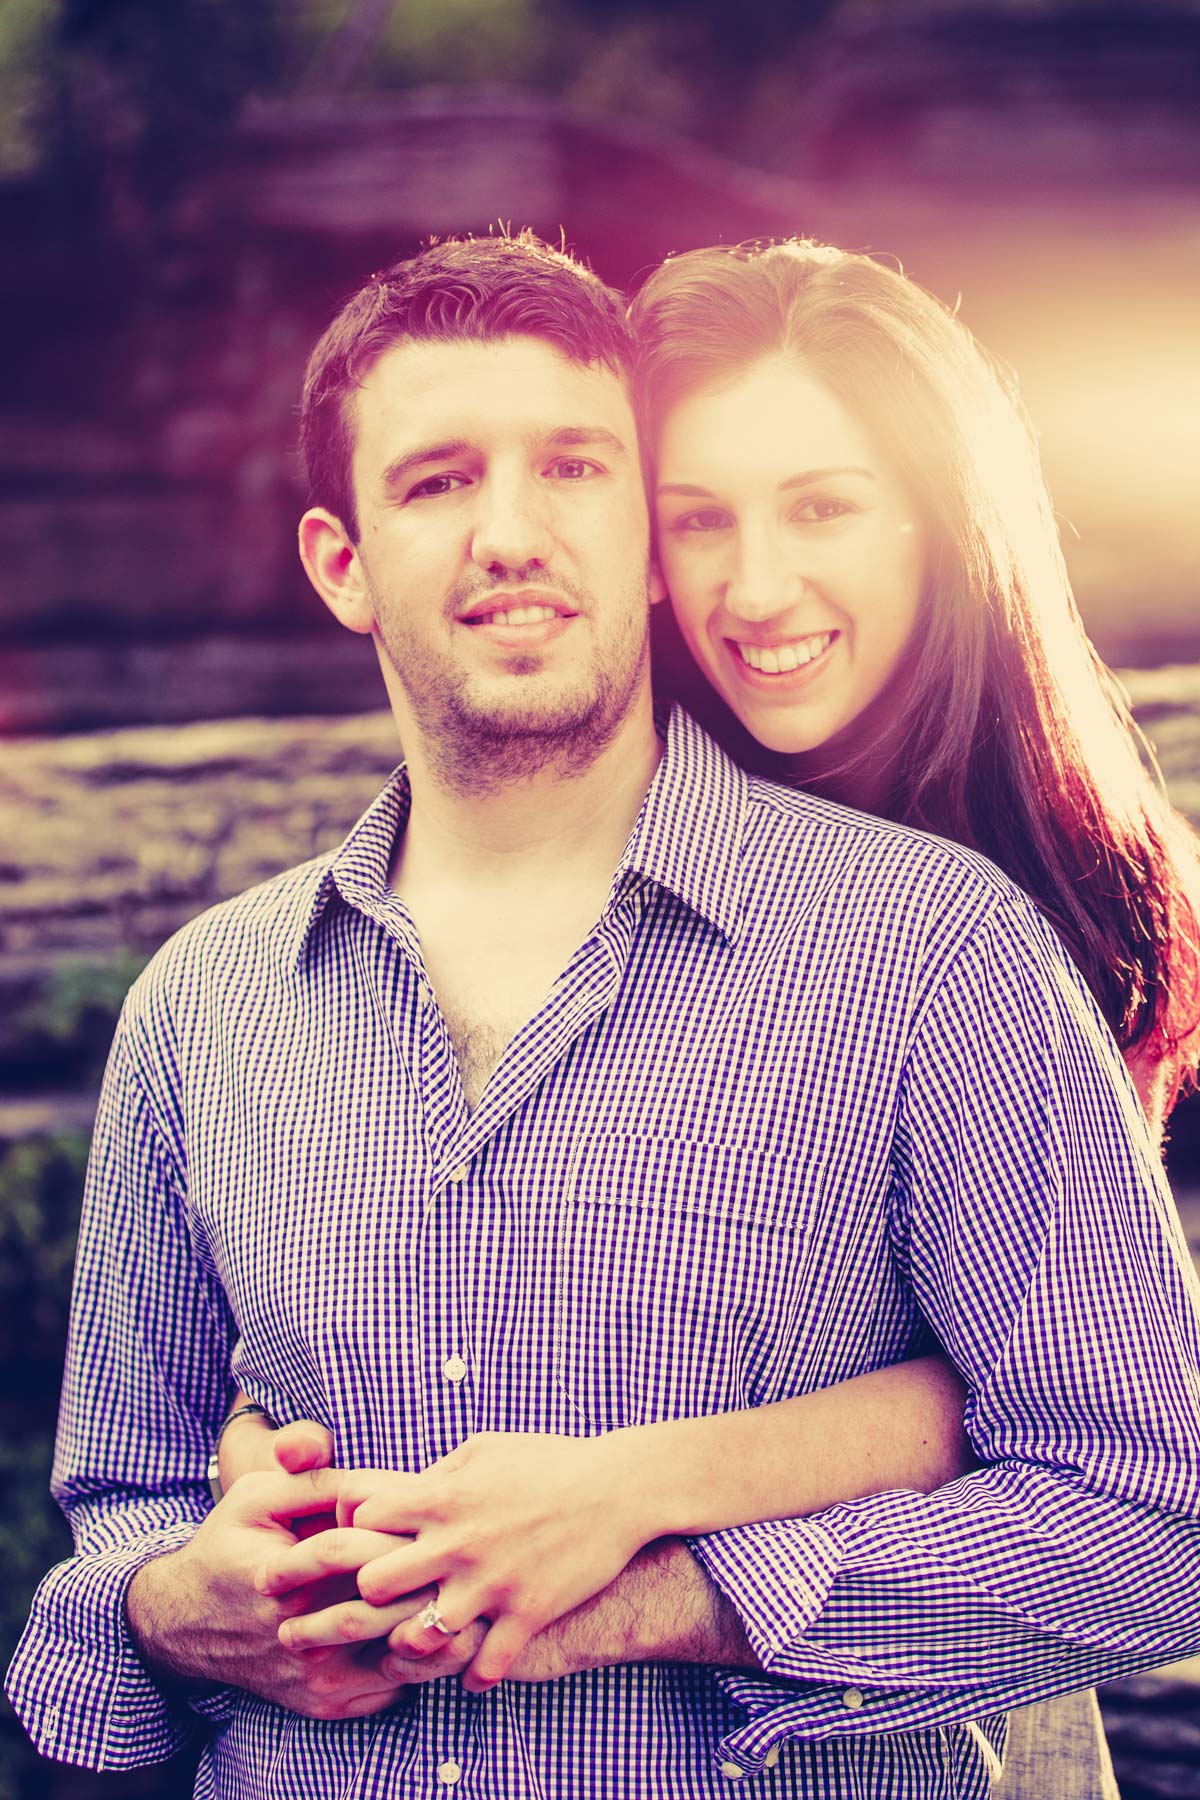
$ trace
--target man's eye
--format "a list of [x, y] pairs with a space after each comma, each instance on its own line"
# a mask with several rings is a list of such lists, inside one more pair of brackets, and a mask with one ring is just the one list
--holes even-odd
[[547, 472], [556, 479], [574, 482], [584, 480], [603, 472], [597, 464], [582, 458], [561, 458], [551, 464]]
[[848, 503], [831, 497], [816, 496], [803, 501], [793, 510], [792, 518], [800, 523], [826, 522], [843, 516], [855, 510]]
[[442, 496], [468, 484], [468, 477], [453, 473], [445, 473], [428, 477], [412, 488], [406, 497], [409, 500]]

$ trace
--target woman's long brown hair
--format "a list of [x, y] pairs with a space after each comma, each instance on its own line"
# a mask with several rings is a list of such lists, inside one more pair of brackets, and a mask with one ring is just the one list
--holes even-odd
[[633, 302], [631, 319], [639, 347], [639, 399], [651, 452], [656, 422], [683, 393], [730, 379], [767, 355], [794, 354], [866, 425], [921, 503], [933, 550], [922, 616], [907, 657], [887, 696], [833, 746], [807, 757], [783, 759], [762, 750], [667, 643], [668, 678], [741, 759], [766, 773], [800, 782], [885, 815], [976, 848], [991, 858], [1036, 902], [1082, 970], [1122, 1050], [1140, 1062], [1169, 1065], [1172, 1099], [1200, 1060], [1200, 858], [1196, 836], [1168, 803], [1153, 758], [1118, 684], [1090, 646], [1074, 603], [1032, 433], [1009, 386], [957, 318], [905, 276], [864, 256], [803, 240], [686, 252], [653, 272]]

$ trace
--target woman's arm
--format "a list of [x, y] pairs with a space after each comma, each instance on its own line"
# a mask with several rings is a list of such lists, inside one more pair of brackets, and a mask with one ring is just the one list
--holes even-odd
[[[697, 1534], [767, 1518], [801, 1516], [865, 1494], [899, 1488], [928, 1492], [975, 1466], [963, 1425], [964, 1388], [948, 1360], [934, 1355], [890, 1366], [809, 1394], [747, 1410], [622, 1429], [619, 1434], [630, 1471], [637, 1471], [643, 1502], [658, 1523], [650, 1535]], [[225, 1492], [242, 1473], [284, 1470], [294, 1473], [329, 1464], [333, 1442], [325, 1426], [309, 1420], [275, 1429], [253, 1414], [227, 1426], [220, 1444], [221, 1483]], [[499, 1445], [524, 1442], [519, 1434], [488, 1434]], [[241, 1391], [230, 1401], [230, 1412], [251, 1403]]]
[[893, 1365], [809, 1394], [748, 1410], [624, 1429], [630, 1473], [636, 1470], [644, 1508], [654, 1527], [648, 1537], [704, 1533], [757, 1520], [803, 1516], [867, 1494], [901, 1488], [928, 1493], [976, 1466], [963, 1426], [965, 1388], [950, 1363], [938, 1355]]
[[[361, 1600], [289, 1620], [284, 1636], [296, 1650], [391, 1632], [393, 1648], [404, 1654], [427, 1654], [445, 1643], [442, 1631], [399, 1618], [393, 1605], [414, 1589], [437, 1584], [439, 1618], [454, 1631], [484, 1616], [492, 1626], [471, 1670], [476, 1689], [501, 1679], [534, 1632], [605, 1588], [643, 1546], [662, 1537], [705, 1533], [762, 1519], [796, 1517], [868, 1494], [901, 1487], [928, 1492], [974, 1466], [962, 1423], [964, 1388], [947, 1361], [931, 1356], [872, 1372], [818, 1392], [740, 1412], [623, 1428], [592, 1438], [512, 1433], [479, 1433], [418, 1476], [363, 1470], [350, 1480], [339, 1524], [404, 1534], [403, 1544], [359, 1570]], [[319, 1577], [349, 1571], [343, 1558], [355, 1556], [355, 1535], [329, 1533], [299, 1545], [271, 1565], [266, 1591], [277, 1596]], [[278, 1437], [252, 1418], [229, 1428], [230, 1470], [263, 1467]]]

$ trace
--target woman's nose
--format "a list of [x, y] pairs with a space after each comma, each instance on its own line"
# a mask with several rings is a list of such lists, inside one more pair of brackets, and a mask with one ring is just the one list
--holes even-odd
[[804, 585], [803, 575], [781, 556], [769, 538], [762, 536], [740, 541], [724, 598], [726, 611], [745, 622], [758, 624], [787, 611], [802, 594]]

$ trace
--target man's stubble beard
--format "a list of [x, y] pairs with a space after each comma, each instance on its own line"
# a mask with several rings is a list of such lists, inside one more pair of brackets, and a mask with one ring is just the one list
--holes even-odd
[[[392, 606], [369, 584], [380, 638], [420, 729], [432, 772], [440, 783], [456, 791], [479, 794], [549, 771], [565, 779], [586, 771], [613, 740], [632, 710], [649, 667], [649, 583], [644, 573], [620, 615], [624, 628], [594, 644], [593, 665], [582, 671], [574, 687], [521, 705], [519, 689], [502, 710], [472, 696], [470, 676], [406, 629], [401, 608]], [[514, 654], [507, 659], [510, 680], [536, 683], [544, 667], [542, 656]], [[583, 605], [589, 617], [595, 615], [587, 596], [553, 583]], [[454, 611], [464, 603], [458, 596]]]

